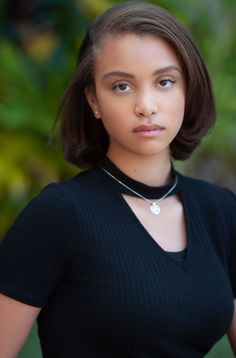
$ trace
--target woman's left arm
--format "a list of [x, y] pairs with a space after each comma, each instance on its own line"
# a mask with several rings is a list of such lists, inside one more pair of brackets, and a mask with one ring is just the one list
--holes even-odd
[[233, 350], [235, 356], [236, 358], [236, 299], [234, 299], [234, 312], [232, 321], [229, 327], [229, 329], [227, 333], [229, 341]]

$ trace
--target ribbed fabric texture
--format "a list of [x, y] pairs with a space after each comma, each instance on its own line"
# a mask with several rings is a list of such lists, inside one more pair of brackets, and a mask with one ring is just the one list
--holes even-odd
[[[236, 202], [234, 194], [230, 191], [199, 180], [190, 179], [173, 170], [173, 177], [178, 174], [179, 182], [175, 192], [179, 194], [183, 204], [187, 228], [188, 246], [185, 252], [174, 254], [165, 252], [152, 238], [138, 220], [121, 195], [123, 191], [117, 183], [99, 168], [93, 168], [63, 183], [49, 185], [24, 209], [8, 232], [0, 247], [0, 292], [31, 305], [43, 307], [38, 318], [39, 334], [44, 358], [120, 358], [124, 357], [142, 358], [161, 357], [186, 358], [203, 357], [226, 332], [232, 318], [234, 297], [236, 293]], [[107, 168], [119, 176], [119, 170], [107, 162]], [[151, 188], [160, 197], [165, 188]], [[133, 181], [134, 188], [141, 190], [140, 183]], [[131, 185], [130, 178], [121, 177]]]

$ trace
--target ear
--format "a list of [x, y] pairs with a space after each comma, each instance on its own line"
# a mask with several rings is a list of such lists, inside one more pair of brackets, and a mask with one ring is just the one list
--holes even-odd
[[95, 90], [94, 88], [90, 87], [86, 87], [85, 89], [85, 93], [88, 103], [94, 114], [94, 117], [98, 119], [101, 118], [101, 113], [100, 115], [99, 107], [97, 101]]

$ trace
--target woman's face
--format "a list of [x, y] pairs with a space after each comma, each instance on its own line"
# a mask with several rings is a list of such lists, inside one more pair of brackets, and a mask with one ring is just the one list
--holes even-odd
[[183, 121], [185, 106], [185, 83], [183, 73], [177, 56], [169, 44], [162, 39], [151, 35], [139, 36], [132, 34], [108, 37], [98, 52], [95, 69], [95, 91], [91, 89], [86, 90], [87, 99], [98, 120], [102, 120], [110, 140], [108, 152], [111, 159], [121, 155], [150, 156], [169, 156], [169, 146], [177, 134]]

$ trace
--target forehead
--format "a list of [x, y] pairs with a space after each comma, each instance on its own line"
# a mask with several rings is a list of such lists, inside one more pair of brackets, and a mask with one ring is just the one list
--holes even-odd
[[152, 35], [145, 35], [141, 36], [133, 34], [124, 34], [126, 35], [110, 36], [105, 39], [101, 45], [98, 52], [97, 52], [95, 68], [96, 72], [100, 72], [116, 70], [129, 71], [141, 71], [145, 69], [146, 71], [149, 69], [151, 73], [159, 68], [170, 66], [177, 66], [181, 68], [176, 52], [167, 41], [159, 37]]

